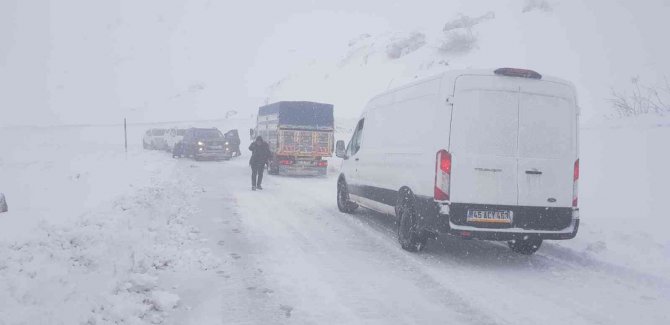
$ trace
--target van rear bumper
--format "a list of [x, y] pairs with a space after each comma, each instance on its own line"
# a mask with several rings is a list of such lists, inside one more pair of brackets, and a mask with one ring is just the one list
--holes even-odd
[[473, 227], [471, 226], [460, 226], [449, 222], [449, 229], [445, 232], [451, 235], [467, 239], [475, 239], [501, 241], [506, 241], [520, 239], [529, 236], [540, 237], [538, 238], [549, 240], [565, 240], [574, 238], [578, 232], [579, 224], [579, 218], [572, 220], [571, 224], [566, 228], [559, 231], [552, 231], [532, 230], [520, 228], [490, 229]]
[[[579, 224], [579, 210], [572, 208], [535, 207], [513, 206], [498, 206], [455, 203], [447, 204], [439, 203], [432, 201], [434, 208], [428, 209], [437, 212], [432, 214], [423, 208], [422, 227], [440, 233], [444, 233], [467, 239], [495, 240], [502, 241], [512, 240], [529, 236], [536, 236], [543, 239], [554, 240], [565, 240], [574, 238], [578, 232]], [[514, 216], [512, 224], [487, 224], [467, 222], [466, 214], [468, 209], [512, 210]], [[436, 219], [430, 220], [429, 215], [434, 215]]]

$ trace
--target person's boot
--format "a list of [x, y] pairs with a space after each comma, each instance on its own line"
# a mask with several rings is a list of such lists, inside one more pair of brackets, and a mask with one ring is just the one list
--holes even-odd
[[257, 187], [256, 186], [252, 186], [252, 191], [256, 191]]
[[256, 188], [259, 190], [263, 190], [262, 186], [260, 185], [259, 184]]

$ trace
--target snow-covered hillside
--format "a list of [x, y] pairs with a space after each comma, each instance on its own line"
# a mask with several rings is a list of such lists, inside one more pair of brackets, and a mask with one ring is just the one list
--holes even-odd
[[[598, 119], [612, 113], [610, 101], [612, 89], [627, 90], [631, 77], [638, 77], [652, 84], [670, 75], [670, 63], [655, 55], [669, 50], [664, 48], [653, 52], [647, 51], [649, 46], [657, 46], [653, 39], [659, 33], [642, 22], [626, 26], [619, 22], [639, 18], [639, 10], [654, 11], [659, 15], [670, 10], [658, 1], [645, 2], [643, 6], [624, 1], [557, 2], [540, 0], [502, 1], [472, 4], [446, 2], [429, 6], [422, 20], [420, 16], [406, 17], [408, 21], [416, 21], [415, 27], [405, 23], [402, 28], [352, 35], [348, 42], [328, 44], [327, 53], [318, 52], [310, 43], [285, 61], [290, 62], [283, 76], [267, 84], [263, 95], [270, 101], [303, 99], [334, 103], [337, 116], [356, 117], [370, 97], [390, 88], [449, 69], [514, 67], [534, 69], [542, 74], [557, 76], [576, 83], [584, 120]], [[279, 75], [281, 70], [273, 60], [271, 68], [269, 62], [249, 74], [248, 79], [262, 80], [273, 73]], [[269, 49], [278, 62], [284, 58], [276, 54], [294, 48], [296, 44], [285, 45], [280, 43]]]

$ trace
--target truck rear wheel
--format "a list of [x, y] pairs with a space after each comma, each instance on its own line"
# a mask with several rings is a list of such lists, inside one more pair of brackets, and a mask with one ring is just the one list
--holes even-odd
[[271, 159], [268, 165], [268, 174], [273, 175], [278, 175], [279, 173], [279, 167], [275, 159]]

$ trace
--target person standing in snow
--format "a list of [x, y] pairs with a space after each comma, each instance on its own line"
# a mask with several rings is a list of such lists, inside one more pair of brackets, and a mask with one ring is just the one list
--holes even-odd
[[249, 147], [249, 150], [252, 151], [252, 155], [250, 159], [250, 164], [252, 171], [252, 190], [257, 190], [255, 189], [263, 190], [261, 185], [263, 176], [264, 169], [272, 155], [267, 142], [264, 141], [261, 136], [258, 136], [254, 142], [253, 141]]

